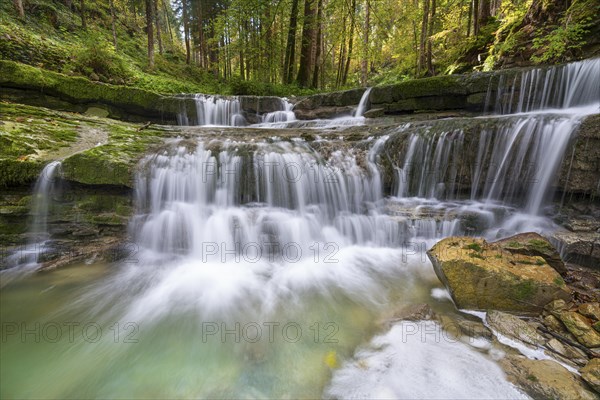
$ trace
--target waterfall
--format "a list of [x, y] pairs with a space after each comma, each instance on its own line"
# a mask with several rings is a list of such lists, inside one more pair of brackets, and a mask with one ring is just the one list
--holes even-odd
[[[457, 130], [438, 134], [411, 134], [408, 140], [408, 148], [403, 166], [396, 170], [396, 196], [401, 197], [415, 196], [426, 198], [441, 198], [450, 199], [456, 197], [455, 187], [456, 169], [451, 167], [451, 163], [455, 163], [460, 156], [463, 143], [464, 135], [461, 130]], [[443, 182], [449, 182], [448, 186]]]
[[363, 94], [361, 98], [355, 113], [353, 117], [362, 117], [364, 113], [366, 110], [367, 105], [371, 91], [372, 88], [367, 88]]
[[[597, 84], [600, 80], [600, 58], [549, 68], [541, 68], [525, 71], [511, 79], [509, 84], [501, 77], [498, 86], [490, 89], [487, 93], [496, 92], [495, 108], [501, 116], [490, 116], [484, 117], [494, 121], [493, 127], [483, 129], [480, 134], [476, 158], [472, 169], [471, 200], [484, 200], [489, 204], [496, 202], [518, 205], [530, 214], [535, 215], [540, 213], [545, 201], [552, 193], [557, 173], [567, 149], [574, 141], [577, 128], [584, 117], [600, 111], [600, 93]], [[455, 168], [465, 156], [461, 151], [463, 136], [456, 133], [450, 141], [447, 133], [440, 134], [412, 133], [409, 138], [403, 165], [397, 168], [395, 193], [399, 197], [414, 196], [447, 200], [456, 197], [457, 177]]]
[[294, 105], [285, 98], [281, 98], [280, 101], [280, 110], [276, 111], [270, 112], [262, 116], [262, 123], [278, 123], [291, 122], [296, 120], [295, 114], [292, 110]]
[[[600, 82], [600, 57], [558, 66], [529, 69], [517, 74], [511, 79], [507, 79], [502, 75], [496, 87], [490, 86], [488, 93], [496, 92], [493, 109], [496, 114], [508, 114], [528, 112], [549, 109], [564, 109], [589, 106], [597, 112], [600, 99], [600, 92], [598, 88], [598, 82]], [[492, 108], [491, 104], [487, 104], [486, 109]]]
[[54, 161], [47, 164], [42, 170], [35, 183], [32, 196], [32, 205], [31, 203], [32, 217], [28, 231], [28, 243], [22, 248], [11, 254], [7, 258], [7, 266], [10, 268], [2, 272], [2, 285], [4, 285], [13, 279], [34, 272], [38, 265], [41, 256], [49, 250], [48, 241], [50, 236], [48, 230], [48, 220], [50, 212], [50, 205], [53, 194], [57, 191], [56, 179], [60, 172], [62, 163], [58, 161]]
[[197, 94], [192, 97], [195, 107], [195, 116], [189, 116], [187, 105], [188, 97], [180, 97], [180, 111], [177, 117], [178, 125], [221, 126], [243, 126], [247, 123], [241, 113], [240, 102], [237, 97], [228, 98], [215, 96], [209, 96], [201, 94]]

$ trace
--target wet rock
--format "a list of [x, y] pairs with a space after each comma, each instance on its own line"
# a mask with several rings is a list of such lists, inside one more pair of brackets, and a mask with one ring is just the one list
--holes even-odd
[[435, 317], [435, 313], [428, 304], [419, 304], [404, 306], [398, 310], [393, 313], [392, 319], [398, 321], [402, 320], [407, 321], [411, 321], [430, 320]]
[[581, 366], [587, 364], [588, 358], [584, 352], [574, 347], [567, 344], [563, 343], [556, 339], [552, 338], [546, 343], [546, 347], [556, 353], [562, 356], [566, 359], [565, 361], [571, 362], [577, 365]]
[[513, 339], [515, 339], [534, 346], [542, 346], [545, 342], [544, 337], [537, 333], [535, 328], [519, 318], [513, 315], [497, 311], [492, 310], [487, 313], [486, 320], [492, 328], [503, 335]]
[[412, 321], [431, 320], [437, 318], [435, 313], [428, 304], [423, 303], [421, 304], [417, 304], [401, 305], [398, 309], [394, 310], [386, 316], [383, 317], [377, 324], [379, 328], [389, 329], [394, 324], [400, 321]]
[[583, 315], [596, 321], [600, 321], [600, 304], [598, 303], [583, 303], [585, 304], [580, 304], [578, 308], [578, 312]]
[[477, 337], [481, 337], [492, 340], [493, 334], [482, 322], [468, 320], [460, 318], [454, 318], [444, 315], [440, 315], [438, 318], [443, 329], [457, 339], [462, 335], [475, 338]]
[[570, 333], [573, 334], [579, 343], [591, 348], [600, 347], [600, 334], [593, 329], [591, 321], [586, 317], [576, 312], [570, 311], [563, 311], [560, 315], [560, 319]]
[[521, 388], [529, 395], [534, 398], [555, 399], [596, 399], [596, 396], [586, 388], [582, 382], [565, 368], [556, 362], [549, 360], [531, 360], [526, 357], [518, 355], [510, 355], [499, 361], [500, 366], [504, 369], [508, 380]]
[[556, 316], [552, 315], [547, 315], [547, 316], [543, 318], [543, 322], [546, 327], [553, 331], [562, 335], [566, 335], [569, 334], [569, 333], [564, 326]]
[[560, 314], [560, 312], [569, 308], [570, 308], [568, 304], [562, 299], [557, 299], [549, 303], [544, 307], [544, 311], [556, 316]]
[[494, 243], [503, 249], [513, 254], [521, 254], [531, 256], [537, 256], [542, 257], [544, 261], [563, 276], [568, 272], [559, 254], [554, 246], [545, 238], [537, 233], [530, 232], [519, 234], [496, 242]]
[[495, 243], [488, 243], [484, 240], [465, 237], [450, 237], [439, 242], [427, 253], [432, 262], [436, 274], [450, 292], [456, 305], [461, 308], [485, 310], [489, 309], [538, 315], [546, 304], [555, 299], [571, 300], [571, 292], [559, 274], [542, 257], [519, 254], [505, 251], [502, 246]]
[[598, 269], [600, 264], [600, 233], [594, 232], [578, 232], [560, 231], [553, 234], [553, 238], [558, 242], [565, 261]]
[[600, 393], [600, 358], [594, 358], [590, 360], [586, 366], [580, 369], [581, 376], [596, 392]]
[[365, 112], [364, 115], [365, 118], [376, 118], [383, 117], [384, 115], [385, 110], [382, 108], [377, 108], [375, 109], [371, 109]]

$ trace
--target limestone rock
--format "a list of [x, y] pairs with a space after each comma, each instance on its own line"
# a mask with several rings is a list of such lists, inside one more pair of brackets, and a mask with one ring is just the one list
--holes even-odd
[[553, 399], [596, 399], [595, 395], [584, 387], [583, 383], [557, 362], [549, 360], [531, 360], [523, 356], [510, 355], [499, 361], [499, 363], [506, 373], [509, 381], [523, 389], [527, 394], [534, 398]]
[[467, 237], [450, 237], [439, 242], [427, 252], [438, 278], [445, 284], [458, 308], [486, 310], [490, 309], [538, 315], [546, 304], [555, 299], [571, 300], [571, 292], [559, 274], [542, 257], [526, 255], [504, 251], [502, 246], [495, 243], [488, 243], [484, 240]]
[[449, 334], [453, 338], [458, 339], [462, 336], [467, 336], [473, 338], [480, 338], [482, 337], [490, 340], [493, 339], [493, 334], [482, 322], [468, 320], [460, 318], [455, 318], [445, 315], [438, 315], [438, 319], [444, 331]]
[[556, 339], [552, 338], [546, 343], [546, 347], [550, 349], [555, 353], [559, 354], [568, 360], [578, 365], [585, 365], [588, 359], [584, 352], [574, 347], [567, 344], [563, 343]]
[[572, 333], [581, 344], [591, 348], [600, 347], [600, 334], [593, 329], [590, 320], [584, 316], [576, 312], [570, 311], [563, 311], [560, 315], [560, 319], [563, 323], [570, 333]]
[[594, 320], [599, 321], [600, 319], [600, 304], [598, 303], [586, 303], [579, 305], [578, 310], [579, 313], [585, 316]]
[[528, 323], [513, 315], [497, 311], [492, 310], [487, 313], [486, 320], [491, 327], [501, 334], [510, 338], [519, 340], [528, 344], [535, 346], [539, 346], [545, 344], [545, 339], [537, 332], [535, 328], [528, 324]]
[[383, 116], [385, 111], [385, 110], [381, 108], [377, 108], [375, 109], [371, 109], [365, 112], [364, 115], [365, 118], [378, 118]]
[[581, 376], [596, 392], [600, 393], [600, 358], [594, 358], [590, 360], [586, 366], [580, 369]]
[[559, 254], [556, 249], [547, 239], [535, 232], [529, 232], [520, 234], [495, 242], [495, 244], [501, 247], [508, 252], [515, 254], [521, 254], [531, 256], [537, 256], [542, 257], [544, 261], [563, 276], [568, 272]]

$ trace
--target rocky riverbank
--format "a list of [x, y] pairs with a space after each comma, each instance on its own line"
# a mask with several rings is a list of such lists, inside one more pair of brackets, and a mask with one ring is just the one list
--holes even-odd
[[[428, 253], [437, 274], [448, 290], [457, 308], [471, 310], [481, 310], [481, 321], [454, 320], [445, 316], [436, 317], [442, 326], [457, 337], [480, 338], [493, 338], [506, 352], [499, 362], [510, 381], [534, 398], [597, 398], [600, 392], [598, 363], [600, 355], [600, 299], [598, 291], [600, 274], [593, 273], [593, 296], [579, 296], [581, 289], [573, 279], [571, 267], [563, 264], [555, 248], [538, 234], [528, 233], [514, 236], [492, 243], [472, 238], [450, 237], [438, 242]], [[427, 313], [420, 312], [416, 319], [428, 319]], [[402, 320], [415, 320], [413, 316], [402, 316]]]

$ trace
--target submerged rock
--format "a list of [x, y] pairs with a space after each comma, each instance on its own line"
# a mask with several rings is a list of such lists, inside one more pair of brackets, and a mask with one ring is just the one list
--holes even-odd
[[[519, 247], [520, 240], [529, 236], [518, 235], [509, 240], [504, 240], [498, 243], [488, 243], [484, 240], [465, 237], [451, 237], [438, 242], [428, 253], [438, 277], [448, 289], [457, 307], [461, 308], [485, 310], [491, 309], [503, 311], [532, 314], [538, 315], [550, 301], [557, 299], [570, 300], [571, 292], [558, 272], [551, 267], [544, 256], [552, 260], [546, 253], [542, 256], [522, 254], [506, 250], [505, 246], [510, 244], [514, 248]], [[539, 239], [528, 239], [530, 245], [537, 247], [552, 247], [548, 241]]]

